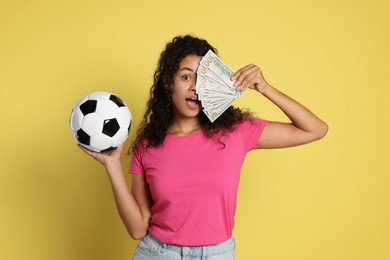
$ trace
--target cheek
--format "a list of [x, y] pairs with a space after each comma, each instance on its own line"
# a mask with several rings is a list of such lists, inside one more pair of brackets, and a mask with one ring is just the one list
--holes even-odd
[[171, 89], [172, 89], [171, 93], [173, 98], [173, 96], [174, 96], [178, 98], [181, 97], [183, 97], [185, 95], [185, 91], [186, 87], [185, 84], [180, 84], [182, 85], [173, 85]]
[[172, 103], [177, 104], [178, 104], [179, 100], [180, 100], [180, 96], [178, 92], [179, 91], [174, 91], [173, 89], [172, 93], [171, 98]]

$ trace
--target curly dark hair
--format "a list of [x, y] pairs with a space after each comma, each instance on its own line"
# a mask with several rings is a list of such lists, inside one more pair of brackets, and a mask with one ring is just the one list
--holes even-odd
[[[162, 144], [167, 134], [168, 127], [173, 123], [171, 98], [172, 92], [170, 87], [173, 83], [174, 74], [179, 70], [179, 64], [184, 57], [191, 55], [204, 56], [210, 48], [213, 52], [217, 53], [217, 49], [211, 46], [206, 40], [194, 37], [189, 35], [174, 37], [172, 41], [167, 44], [165, 50], [161, 53], [156, 70], [154, 74], [154, 81], [150, 91], [150, 99], [148, 100], [145, 114], [137, 132], [135, 141], [130, 149], [134, 152], [137, 146], [147, 140], [147, 147], [156, 147]], [[219, 142], [218, 138], [216, 138], [216, 134], [221, 131], [225, 132], [229, 132], [233, 130], [235, 124], [252, 117], [249, 112], [230, 106], [221, 116], [212, 123], [203, 112], [198, 115], [201, 127], [208, 137], [215, 138]]]

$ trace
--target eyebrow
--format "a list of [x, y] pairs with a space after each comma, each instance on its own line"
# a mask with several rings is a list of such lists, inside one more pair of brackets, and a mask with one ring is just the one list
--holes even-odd
[[191, 68], [187, 67], [184, 67], [179, 70], [180, 71], [187, 70], [193, 72], [195, 71]]

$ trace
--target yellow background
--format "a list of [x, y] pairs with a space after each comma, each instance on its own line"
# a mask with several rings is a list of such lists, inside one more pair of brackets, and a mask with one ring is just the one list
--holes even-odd
[[[324, 140], [308, 145], [289, 149], [256, 151], [249, 154], [242, 171], [235, 231], [238, 259], [297, 260], [381, 260], [390, 259], [390, 158], [388, 149], [390, 144], [389, 102], [390, 98], [390, 34], [389, 2], [384, 0], [274, 1], [255, 0], [227, 1], [131, 1], [109, 0], [99, 1], [1, 0], [0, 5], [0, 144], [1, 172], [0, 195], [0, 259], [74, 260], [105, 259], [130, 259], [136, 244], [127, 234], [116, 211], [108, 179], [102, 167], [79, 151], [69, 129], [68, 120], [71, 109], [78, 98], [90, 92], [103, 90], [115, 93], [125, 100], [133, 114], [134, 122], [127, 145], [131, 142], [144, 110], [158, 56], [167, 41], [176, 35], [190, 33], [206, 39], [218, 49], [223, 60], [235, 70], [251, 62], [260, 65], [267, 80], [277, 88], [305, 104], [329, 124], [330, 130]], [[249, 91], [234, 104], [243, 107], [248, 107], [259, 116], [272, 120], [286, 120], [282, 113], [262, 96]], [[129, 159], [124, 159], [123, 164], [127, 167]]]

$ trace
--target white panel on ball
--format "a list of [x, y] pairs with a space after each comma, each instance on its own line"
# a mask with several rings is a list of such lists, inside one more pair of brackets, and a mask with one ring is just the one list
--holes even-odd
[[84, 117], [79, 108], [77, 106], [77, 108], [73, 110], [70, 120], [70, 126], [72, 131], [75, 132], [79, 129], [81, 128], [82, 122]]
[[118, 106], [113, 102], [111, 100], [107, 99], [108, 100], [101, 100], [97, 103], [97, 107], [95, 112], [103, 118], [106, 119], [116, 118], [118, 110]]
[[127, 129], [123, 128], [122, 127], [112, 138], [112, 145], [113, 147], [117, 147], [119, 146], [126, 140], [128, 133]]
[[102, 132], [104, 120], [98, 114], [94, 113], [90, 113], [84, 117], [82, 124], [82, 128], [87, 134], [91, 136], [96, 135]]
[[93, 147], [98, 147], [100, 151], [103, 150], [110, 148], [112, 145], [112, 138], [102, 133], [99, 133], [99, 134], [92, 136], [90, 142], [90, 146]]
[[130, 125], [132, 118], [130, 111], [126, 108], [128, 107], [121, 107], [118, 109], [117, 116], [117, 120], [121, 128], [123, 127], [127, 128]]
[[87, 95], [89, 99], [96, 100], [100, 100], [109, 99], [109, 98], [111, 95], [111, 93], [105, 92], [94, 92]]

